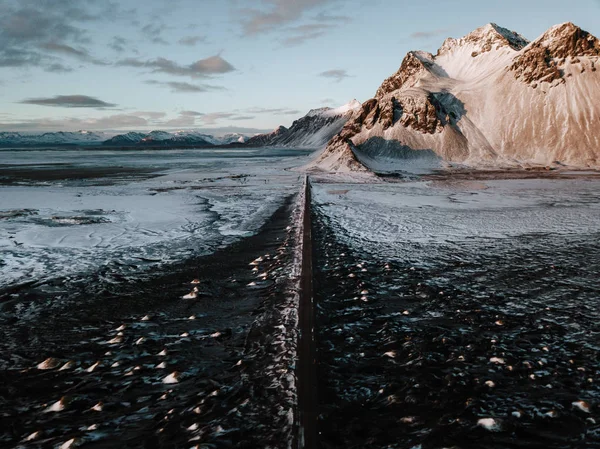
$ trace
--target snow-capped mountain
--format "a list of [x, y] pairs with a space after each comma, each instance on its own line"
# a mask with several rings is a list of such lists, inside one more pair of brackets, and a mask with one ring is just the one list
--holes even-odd
[[230, 133], [218, 138], [219, 145], [226, 145], [234, 143], [243, 144], [248, 140], [248, 136], [238, 133]]
[[184, 131], [168, 132], [160, 130], [154, 130], [149, 133], [129, 132], [125, 134], [116, 135], [102, 144], [106, 146], [175, 146], [179, 145], [192, 146], [212, 146], [221, 144], [219, 140], [211, 136], [193, 131]]
[[18, 147], [56, 145], [89, 145], [98, 144], [107, 139], [108, 135], [102, 132], [94, 132], [81, 130], [76, 132], [50, 132], [38, 134], [11, 132], [0, 132], [0, 146], [3, 147], [11, 146]]
[[244, 143], [246, 136], [238, 133], [227, 134], [221, 137], [217, 137], [191, 130], [168, 132], [160, 130], [156, 130], [149, 133], [129, 132], [129, 133], [117, 135], [104, 142], [103, 145], [108, 146], [167, 146], [171, 147], [180, 145], [185, 146], [216, 146], [227, 145], [233, 143]]
[[275, 146], [305, 148], [317, 148], [322, 147], [334, 136], [339, 133], [342, 128], [355, 111], [359, 109], [361, 105], [356, 99], [338, 108], [322, 108], [311, 110], [303, 117], [293, 122], [289, 129], [282, 126], [270, 133], [257, 135], [247, 140], [247, 145], [258, 146]]
[[134, 145], [142, 141], [146, 134], [141, 133], [137, 132], [127, 132], [129, 133], [117, 135], [103, 142], [104, 145], [124, 145], [122, 146], [130, 145]]
[[285, 126], [280, 126], [273, 131], [269, 133], [263, 134], [259, 134], [247, 139], [246, 144], [250, 146], [267, 146], [271, 145], [289, 131]]
[[517, 33], [490, 23], [459, 39], [447, 39], [435, 55], [418, 51], [408, 53], [397, 72], [383, 82], [373, 98], [363, 103], [344, 127], [331, 141], [312, 167], [330, 170], [360, 170], [366, 166], [382, 171], [391, 164], [420, 158], [439, 159], [471, 166], [492, 166], [565, 165], [581, 167], [598, 167], [600, 162], [600, 103], [599, 40], [570, 22], [553, 27], [531, 43]]

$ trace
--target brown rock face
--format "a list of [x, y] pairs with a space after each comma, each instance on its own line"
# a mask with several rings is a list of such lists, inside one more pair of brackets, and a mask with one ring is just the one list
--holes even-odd
[[558, 28], [551, 30], [548, 34], [556, 36], [556, 38], [552, 39], [548, 46], [549, 51], [552, 57], [564, 59], [570, 57], [574, 58], [580, 56], [600, 56], [600, 41], [592, 35], [571, 23], [565, 23]]
[[[402, 87], [410, 87], [415, 84], [419, 77], [419, 75], [425, 73], [428, 69], [426, 60], [425, 62], [417, 56], [415, 52], [409, 52], [403, 61], [398, 71], [393, 75], [385, 80], [376, 92], [375, 98], [380, 99], [390, 92], [394, 92]], [[432, 58], [433, 58], [433, 55], [428, 55]]]
[[424, 133], [431, 134], [442, 132], [446, 121], [443, 117], [448, 115], [443, 106], [435, 97], [431, 92], [428, 96], [418, 97], [411, 97], [403, 98], [397, 103], [400, 109], [396, 109], [396, 116], [400, 115], [399, 122], [404, 126]]
[[[573, 63], [580, 63], [580, 56], [596, 57], [600, 56], [600, 41], [590, 34], [571, 23], [566, 23], [550, 30], [532, 44], [515, 60], [508, 70], [513, 72], [516, 78], [535, 88], [539, 82], [553, 83], [555, 81], [565, 83], [564, 73], [559, 68], [568, 58]], [[594, 72], [595, 65], [592, 60], [591, 67]]]
[[557, 62], [553, 59], [549, 50], [545, 46], [537, 45], [530, 48], [530, 49], [517, 58], [509, 70], [515, 73], [515, 78], [520, 79], [525, 83], [530, 85], [535, 88], [539, 82], [544, 82], [552, 83], [557, 80], [564, 81], [561, 71], [559, 70]]

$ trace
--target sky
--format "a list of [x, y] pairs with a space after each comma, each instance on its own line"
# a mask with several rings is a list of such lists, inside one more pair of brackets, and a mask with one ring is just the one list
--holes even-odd
[[397, 70], [408, 50], [424, 50], [435, 53], [446, 37], [460, 37], [491, 21], [533, 40], [555, 24], [570, 21], [600, 38], [600, 0], [514, 0], [492, 1], [456, 0], [433, 1], [373, 0], [0, 0], [0, 131], [200, 129], [217, 134], [228, 132], [258, 133], [287, 125], [313, 108], [339, 106], [355, 98], [362, 102], [372, 97], [383, 80]]

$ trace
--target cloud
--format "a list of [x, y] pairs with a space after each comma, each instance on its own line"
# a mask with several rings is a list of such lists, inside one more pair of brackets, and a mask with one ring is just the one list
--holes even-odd
[[306, 12], [318, 7], [331, 3], [336, 0], [261, 0], [266, 9], [246, 9], [239, 11], [243, 17], [242, 24], [243, 34], [249, 36], [272, 31], [295, 21], [303, 17]]
[[337, 82], [340, 82], [346, 78], [351, 76], [349, 75], [348, 75], [346, 70], [338, 69], [334, 69], [332, 70], [325, 71], [320, 73], [318, 76], [332, 79]]
[[352, 21], [352, 18], [349, 16], [330, 14], [324, 13], [325, 12], [320, 12], [320, 13], [314, 16], [314, 20], [321, 22], [327, 22], [348, 23]]
[[196, 118], [191, 116], [181, 115], [180, 116], [166, 121], [161, 123], [160, 126], [171, 127], [190, 127], [196, 125]]
[[44, 56], [38, 53], [24, 49], [4, 48], [0, 50], [0, 67], [20, 67], [40, 65], [47, 60]]
[[236, 121], [249, 120], [256, 118], [254, 116], [244, 115], [238, 113], [232, 112], [216, 112], [203, 114], [198, 118], [203, 124], [208, 125], [213, 125], [222, 120], [232, 120]]
[[64, 65], [60, 63], [53, 63], [51, 64], [45, 68], [46, 71], [54, 73], [66, 73], [71, 72], [74, 70], [72, 68]]
[[[123, 114], [111, 115], [99, 118], [66, 118], [62, 119], [48, 118], [20, 122], [12, 121], [0, 121], [0, 130], [7, 131], [73, 131], [82, 129], [93, 130], [146, 130], [164, 126], [182, 127], [185, 126], [196, 126], [181, 123], [189, 123], [177, 117], [173, 119], [162, 122], [146, 119], [135, 114]], [[222, 135], [236, 132], [251, 135], [269, 132], [272, 130], [266, 129], [261, 129], [236, 126], [227, 126], [223, 127], [214, 127], [195, 130], [214, 135]]]
[[127, 50], [126, 46], [128, 46], [128, 40], [120, 36], [114, 36], [108, 46], [115, 51], [120, 52], [124, 52]]
[[113, 107], [117, 105], [108, 103], [95, 98], [83, 95], [66, 95], [62, 96], [60, 95], [49, 98], [33, 98], [24, 100], [19, 103], [23, 104], [27, 104], [47, 106], [57, 107], [78, 108], [98, 108]]
[[194, 72], [213, 75], [218, 74], [222, 74], [230, 72], [236, 70], [233, 66], [219, 55], [215, 55], [208, 58], [197, 61], [190, 66], [190, 67]]
[[205, 114], [200, 112], [189, 110], [185, 110], [180, 112], [180, 115], [188, 116], [192, 116], [196, 117], [197, 116], [201, 116]]
[[235, 116], [230, 118], [230, 120], [241, 121], [248, 120], [252, 120], [256, 118], [255, 116], [248, 116], [250, 115], [245, 116], [239, 115], [241, 116]]
[[231, 113], [218, 112], [214, 113], [210, 113], [204, 114], [201, 116], [201, 120], [204, 124], [211, 125], [215, 124], [219, 121], [224, 119], [228, 119], [235, 116], [235, 114]]
[[163, 118], [167, 115], [165, 112], [151, 111], [138, 111], [130, 114], [135, 116], [147, 118], [152, 119], [158, 119]]
[[153, 80], [147, 80], [146, 84], [163, 86], [170, 87], [172, 92], [177, 93], [198, 93], [223, 90], [227, 90], [224, 87], [205, 84], [198, 85], [185, 82], [181, 82], [171, 81], [169, 82]]
[[340, 0], [260, 0], [261, 8], [249, 8], [237, 10], [241, 18], [242, 34], [246, 36], [252, 36], [280, 30], [282, 34], [281, 44], [288, 47], [300, 45], [309, 40], [318, 38], [341, 24], [350, 22], [352, 18], [348, 16], [321, 11], [311, 17], [307, 17], [309, 22], [298, 25], [292, 25], [305, 18], [309, 12], [324, 6], [338, 3]]
[[302, 44], [308, 40], [315, 39], [323, 35], [332, 28], [330, 25], [319, 23], [315, 23], [313, 24], [307, 24], [289, 28], [285, 31], [290, 35], [282, 40], [283, 46], [294, 46]]
[[87, 22], [97, 21], [118, 16], [118, 5], [111, 1], [95, 2], [88, 0], [1, 0], [0, 5], [0, 66], [9, 67], [41, 67], [48, 71], [58, 71], [59, 66], [65, 67], [57, 55], [73, 57], [92, 63], [98, 62], [85, 51], [75, 47], [71, 44], [81, 45], [90, 42]]
[[169, 43], [162, 37], [162, 33], [169, 28], [164, 24], [150, 23], [141, 28], [141, 31], [144, 36], [152, 42], [158, 44], [169, 45]]
[[179, 76], [188, 76], [192, 78], [199, 78], [228, 73], [236, 70], [234, 66], [224, 59], [219, 55], [215, 55], [195, 62], [189, 65], [181, 65], [171, 60], [162, 57], [151, 60], [141, 60], [133, 58], [127, 58], [117, 62], [116, 65], [121, 66], [126, 66], [150, 69], [154, 73], [164, 73]]
[[22, 44], [28, 42], [39, 42], [47, 40], [50, 38], [58, 40], [75, 39], [81, 39], [86, 35], [83, 29], [76, 26], [69, 20], [61, 14], [53, 13], [42, 8], [23, 6], [22, 8], [14, 9], [8, 7], [0, 18], [0, 41], [5, 47], [9, 47]]
[[301, 111], [292, 109], [278, 108], [274, 108], [270, 109], [266, 108], [255, 107], [253, 108], [249, 108], [244, 111], [253, 114], [268, 114], [291, 115], [295, 115], [300, 114]]
[[71, 46], [61, 43], [53, 42], [49, 42], [41, 44], [39, 47], [52, 53], [60, 54], [75, 58], [82, 61], [91, 63], [97, 65], [107, 65], [107, 63], [96, 59], [91, 56], [88, 51], [83, 48], [75, 48]]
[[81, 129], [100, 130], [142, 128], [151, 126], [146, 118], [131, 114], [117, 114], [98, 118], [90, 118], [84, 119], [72, 117], [62, 119], [48, 118], [19, 122], [10, 122], [0, 123], [0, 129], [7, 130], [56, 131], [77, 130]]
[[102, 129], [121, 128], [139, 127], [148, 125], [148, 121], [144, 117], [140, 117], [136, 115], [122, 114], [118, 114], [96, 119], [92, 119], [82, 120], [81, 124], [86, 128]]
[[182, 38], [178, 41], [179, 43], [180, 44], [188, 46], [194, 46], [199, 43], [202, 42], [206, 42], [207, 40], [207, 36], [203, 35], [204, 36], [189, 36]]
[[410, 35], [411, 38], [416, 39], [424, 40], [432, 38], [446, 33], [450, 30], [446, 29], [435, 29], [437, 30], [425, 31], [421, 31], [415, 32]]

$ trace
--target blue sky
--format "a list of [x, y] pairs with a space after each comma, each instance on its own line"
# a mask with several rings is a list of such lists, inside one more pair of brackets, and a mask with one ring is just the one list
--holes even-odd
[[554, 24], [569, 21], [600, 37], [600, 0], [511, 0], [482, 2], [470, 0], [422, 1], [384, 0], [133, 0], [0, 0], [0, 130], [33, 131], [37, 130], [199, 128], [221, 133], [230, 130], [255, 132], [289, 124], [312, 108], [341, 105], [354, 98], [364, 102], [373, 95], [382, 80], [396, 71], [407, 51], [420, 49], [435, 52], [446, 37], [460, 37], [490, 21], [534, 39]]

